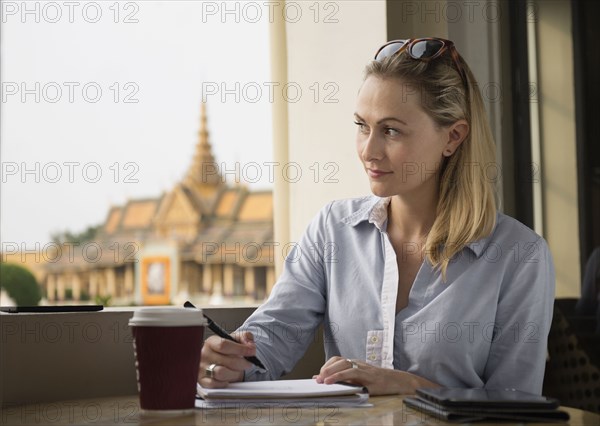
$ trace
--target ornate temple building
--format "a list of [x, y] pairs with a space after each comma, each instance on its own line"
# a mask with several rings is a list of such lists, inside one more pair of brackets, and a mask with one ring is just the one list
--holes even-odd
[[192, 162], [183, 180], [169, 191], [155, 198], [130, 200], [125, 205], [112, 207], [94, 241], [57, 248], [56, 261], [46, 262], [43, 284], [48, 301], [55, 303], [66, 299], [79, 300], [93, 300], [97, 297], [111, 297], [110, 304], [168, 304], [182, 298], [201, 303], [222, 297], [248, 301], [263, 300], [268, 294], [274, 282], [273, 203], [271, 191], [251, 191], [243, 185], [230, 186], [222, 179], [211, 151], [205, 107], [202, 103], [199, 138]]

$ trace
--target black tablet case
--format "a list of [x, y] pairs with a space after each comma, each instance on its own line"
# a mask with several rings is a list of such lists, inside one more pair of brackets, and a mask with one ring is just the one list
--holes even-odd
[[442, 388], [438, 389], [418, 389], [416, 397], [404, 397], [404, 402], [407, 406], [426, 413], [436, 418], [451, 422], [468, 422], [497, 420], [502, 421], [530, 421], [563, 422], [569, 420], [568, 413], [558, 410], [559, 404], [557, 400], [540, 396], [517, 391], [502, 391], [479, 389], [459, 389]]

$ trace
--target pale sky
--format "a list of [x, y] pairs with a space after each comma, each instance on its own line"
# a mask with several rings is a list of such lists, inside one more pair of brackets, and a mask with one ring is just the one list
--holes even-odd
[[[169, 189], [183, 177], [190, 163], [197, 137], [203, 86], [217, 93], [207, 96], [210, 138], [217, 161], [232, 171], [237, 161], [240, 172], [258, 181], [252, 188], [270, 187], [268, 168], [261, 168], [262, 179], [257, 179], [256, 168], [247, 165], [272, 162], [271, 111], [268, 89], [270, 78], [268, 27], [268, 10], [257, 20], [256, 10], [241, 10], [225, 16], [218, 9], [223, 2], [163, 1], [111, 2], [75, 2], [71, 9], [62, 2], [28, 2], [31, 13], [24, 11], [21, 2], [3, 2], [0, 46], [2, 90], [0, 147], [2, 167], [0, 228], [2, 241], [32, 247], [50, 242], [50, 233], [67, 230], [77, 232], [104, 221], [110, 205], [120, 205], [132, 198], [155, 197]], [[223, 88], [230, 91], [222, 100]]]

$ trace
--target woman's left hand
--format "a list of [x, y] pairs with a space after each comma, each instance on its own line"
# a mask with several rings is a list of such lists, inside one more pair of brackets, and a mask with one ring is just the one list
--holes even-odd
[[387, 369], [373, 366], [361, 361], [352, 360], [337, 356], [333, 356], [321, 368], [319, 374], [312, 377], [319, 383], [332, 384], [338, 382], [345, 382], [366, 387], [372, 396], [390, 394], [414, 394], [416, 389], [422, 387], [439, 387], [439, 385], [428, 380], [410, 373], [404, 371]]

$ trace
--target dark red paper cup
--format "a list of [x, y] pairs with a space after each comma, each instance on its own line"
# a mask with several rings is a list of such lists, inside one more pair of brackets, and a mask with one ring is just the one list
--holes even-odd
[[200, 356], [203, 343], [205, 320], [200, 310], [179, 308], [142, 308], [136, 312], [129, 322], [134, 339], [134, 349], [141, 409], [148, 412], [174, 411], [179, 412], [194, 409], [197, 379], [199, 370]]

